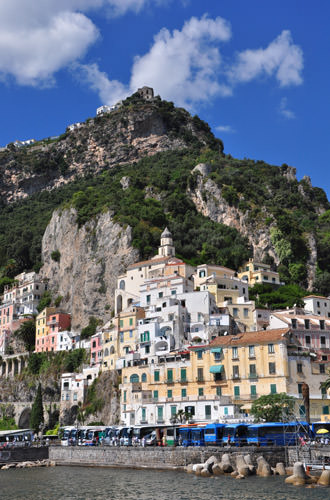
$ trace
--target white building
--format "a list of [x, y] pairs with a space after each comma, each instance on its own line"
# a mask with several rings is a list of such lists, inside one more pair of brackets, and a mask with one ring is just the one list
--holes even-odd
[[310, 295], [303, 298], [304, 302], [304, 307], [305, 311], [318, 315], [330, 318], [330, 298], [328, 297], [314, 295]]
[[107, 113], [109, 113], [111, 110], [110, 106], [106, 105], [101, 105], [103, 106], [98, 107], [96, 111], [97, 116]]

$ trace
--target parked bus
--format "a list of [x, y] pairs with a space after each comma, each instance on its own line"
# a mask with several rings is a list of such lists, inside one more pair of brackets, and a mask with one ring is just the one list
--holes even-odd
[[247, 444], [247, 434], [248, 424], [240, 423], [235, 424], [229, 424], [225, 425], [223, 432], [223, 444], [228, 444], [236, 446], [243, 446]]
[[76, 427], [72, 426], [67, 426], [63, 428], [61, 440], [61, 446], [68, 446], [71, 444], [70, 439], [71, 435], [71, 431], [76, 430]]
[[204, 433], [204, 438], [206, 447], [207, 446], [222, 446], [223, 444], [223, 438], [224, 434], [225, 424], [215, 423], [211, 424], [209, 424], [205, 426]]
[[103, 439], [104, 439], [106, 426], [89, 426], [84, 433], [84, 437], [81, 438], [81, 445], [84, 446], [97, 446], [101, 444], [102, 444]]
[[287, 423], [283, 422], [266, 422], [259, 424], [253, 424], [248, 427], [248, 432], [247, 441], [248, 445], [267, 446], [278, 445], [276, 446], [295, 445], [301, 440], [309, 436], [309, 427], [307, 422], [291, 422]]
[[202, 426], [198, 426], [191, 428], [191, 445], [194, 446], [205, 446], [205, 440], [204, 435], [205, 425], [200, 425]]
[[17, 430], [8, 430], [0, 431], [0, 449], [3, 449], [15, 447], [23, 447], [30, 446], [33, 438], [34, 434], [33, 430], [29, 429], [21, 429]]

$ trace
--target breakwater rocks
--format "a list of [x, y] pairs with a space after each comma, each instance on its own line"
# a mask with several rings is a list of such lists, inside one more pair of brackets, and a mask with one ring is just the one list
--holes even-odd
[[15, 468], [24, 468], [45, 467], [49, 467], [54, 466], [56, 465], [55, 461], [53, 461], [46, 459], [47, 460], [29, 461], [22, 462], [16, 463], [10, 463], [6, 464], [1, 467], [0, 468], [2, 470], [7, 470]]
[[293, 473], [285, 479], [285, 483], [297, 486], [306, 486], [310, 487], [321, 486], [330, 486], [330, 470], [324, 470], [318, 475], [311, 475], [307, 473], [302, 462], [296, 462], [292, 468], [286, 468], [283, 462], [277, 463], [275, 467], [272, 467], [263, 456], [258, 456], [256, 460], [256, 464], [253, 464], [250, 454], [239, 454], [233, 455], [228, 453], [224, 453], [219, 460], [214, 454], [203, 463], [198, 463], [190, 464], [185, 467], [185, 471], [190, 474], [195, 474], [196, 476], [207, 477], [229, 475], [238, 480], [244, 479], [249, 476], [254, 475], [262, 477], [268, 477], [274, 475], [284, 476], [291, 472]]

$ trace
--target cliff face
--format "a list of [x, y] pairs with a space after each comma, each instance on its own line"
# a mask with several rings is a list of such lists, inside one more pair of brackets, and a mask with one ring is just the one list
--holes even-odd
[[[244, 212], [235, 206], [231, 206], [223, 197], [220, 189], [213, 180], [208, 177], [209, 171], [207, 165], [202, 164], [195, 167], [193, 172], [197, 174], [195, 189], [188, 189], [188, 194], [199, 212], [214, 221], [227, 225], [236, 229], [247, 238], [253, 250], [254, 259], [261, 262], [268, 255], [272, 257], [276, 265], [280, 265], [280, 259], [272, 242], [270, 231], [274, 224], [267, 226], [265, 222], [263, 223], [259, 221], [254, 224], [250, 220], [248, 212]], [[312, 233], [306, 234], [306, 242], [309, 252], [308, 260], [306, 264], [307, 270], [307, 283], [308, 289], [312, 290], [315, 279], [317, 267], [317, 251], [315, 237]], [[289, 180], [295, 180], [295, 169], [290, 169], [289, 174]], [[264, 209], [264, 220], [266, 220], [268, 214]]]
[[42, 141], [36, 145], [17, 149], [12, 145], [4, 151], [0, 152], [0, 198], [3, 203], [13, 202], [45, 189], [50, 190], [73, 181], [77, 177], [98, 174], [101, 170], [122, 164], [135, 162], [143, 157], [153, 155], [158, 152], [186, 148], [188, 139], [192, 138], [206, 145], [209, 137], [187, 111], [174, 108], [164, 109], [163, 100], [154, 102], [142, 102], [135, 106], [124, 106], [118, 110], [86, 121], [80, 128], [72, 132], [67, 132], [54, 142]]
[[[87, 325], [90, 316], [102, 317], [105, 322], [110, 318], [113, 302], [117, 276], [124, 272], [127, 266], [138, 259], [138, 252], [131, 245], [131, 227], [124, 228], [113, 222], [110, 212], [101, 214], [98, 218], [79, 228], [76, 223], [76, 212], [72, 210], [55, 211], [43, 237], [42, 244], [42, 256], [44, 264], [41, 270], [41, 275], [49, 280], [50, 286], [54, 297], [62, 295], [61, 309], [71, 313], [73, 322], [72, 329], [78, 329]], [[57, 249], [60, 253], [59, 262], [54, 261], [50, 255]]]

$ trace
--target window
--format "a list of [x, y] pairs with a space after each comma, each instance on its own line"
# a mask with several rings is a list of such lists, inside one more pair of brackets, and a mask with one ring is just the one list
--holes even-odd
[[125, 391], [127, 390], [123, 391], [123, 398], [124, 404], [127, 400], [127, 391]]
[[162, 298], [163, 296], [163, 292], [159, 292], [158, 295], [159, 298]]
[[320, 325], [320, 329], [323, 330], [325, 329], [325, 320], [321, 320], [319, 321]]
[[327, 389], [325, 387], [321, 387], [321, 393], [322, 397], [325, 396], [327, 396]]
[[325, 336], [321, 336], [320, 338], [321, 346], [325, 346], [326, 342], [326, 340]]
[[302, 363], [297, 362], [297, 373], [303, 373], [302, 364]]
[[302, 395], [302, 384], [300, 383], [298, 383], [298, 394], [301, 395]]
[[176, 295], [176, 290], [171, 290], [171, 295]]
[[240, 395], [240, 387], [238, 386], [234, 386], [234, 395], [235, 397], [239, 397]]
[[221, 352], [214, 352], [214, 359], [215, 361], [219, 361], [221, 358]]
[[187, 390], [186, 389], [182, 389], [181, 392], [181, 397], [183, 398], [187, 397]]
[[238, 348], [236, 347], [232, 347], [232, 358], [234, 359], [238, 359]]
[[310, 321], [309, 319], [305, 319], [304, 321], [305, 329], [310, 329]]
[[167, 392], [167, 396], [168, 398], [172, 398], [173, 397], [173, 393], [172, 389], [169, 389]]
[[197, 380], [199, 381], [203, 381], [204, 379], [203, 372], [203, 368], [198, 368], [197, 373], [198, 371], [197, 376]]
[[159, 382], [160, 378], [160, 374], [159, 370], [155, 370], [157, 371], [154, 371], [154, 380], [155, 382]]
[[270, 362], [269, 365], [269, 374], [271, 375], [276, 373], [276, 363], [274, 362]]
[[132, 326], [133, 324], [133, 318], [129, 318], [129, 325]]
[[151, 300], [151, 295], [147, 295], [146, 298], [147, 305], [148, 304], [150, 304]]
[[140, 341], [143, 342], [149, 342], [150, 340], [150, 332], [148, 331], [146, 331], [140, 334]]
[[256, 366], [255, 364], [251, 364], [250, 366], [249, 364], [249, 378], [255, 378], [257, 377], [256, 370]]
[[305, 417], [306, 413], [305, 407], [304, 405], [300, 405], [299, 408], [299, 414], [301, 417]]
[[256, 391], [256, 385], [251, 385], [250, 388], [250, 392], [251, 396], [256, 396], [257, 392]]
[[233, 308], [233, 315], [234, 317], [238, 317], [238, 308]]
[[216, 390], [216, 395], [219, 397], [223, 396], [222, 395], [222, 389], [221, 387], [217, 387]]
[[120, 320], [120, 327], [123, 327], [124, 323], [124, 321], [122, 320]]
[[187, 381], [186, 373], [186, 369], [185, 368], [181, 368], [181, 381], [183, 382]]
[[251, 346], [249, 346], [249, 358], [254, 358], [255, 356], [255, 346], [253, 345]]
[[248, 308], [244, 308], [243, 312], [244, 316], [244, 318], [248, 318], [249, 316], [249, 310]]
[[154, 390], [153, 392], [153, 396], [154, 400], [158, 400], [158, 390]]
[[202, 360], [203, 358], [203, 352], [202, 350], [198, 350], [197, 353], [197, 358], [198, 360]]
[[205, 419], [211, 419], [211, 405], [205, 405]]
[[308, 344], [309, 346], [311, 342], [311, 338], [308, 334], [305, 338], [306, 346]]
[[142, 408], [141, 411], [141, 419], [142, 421], [146, 421], [146, 408]]
[[330, 411], [329, 413], [329, 406], [323, 406], [322, 409], [322, 414], [325, 415], [329, 415]]
[[146, 373], [143, 373], [141, 376], [141, 382], [147, 382], [147, 377]]
[[320, 364], [319, 366], [320, 374], [325, 374], [325, 366], [324, 364]]
[[271, 384], [270, 387], [270, 392], [271, 394], [275, 394], [277, 393], [276, 384]]
[[169, 382], [173, 382], [173, 369], [168, 369], [167, 372], [167, 381]]
[[198, 391], [198, 396], [203, 396], [204, 394], [204, 389], [203, 388], [199, 388]]
[[273, 354], [275, 353], [274, 344], [268, 344], [268, 352], [269, 354]]
[[239, 378], [239, 366], [237, 365], [233, 365], [233, 378], [235, 379]]
[[157, 420], [159, 421], [163, 421], [163, 408], [162, 406], [158, 406], [157, 409]]
[[200, 270], [199, 272], [199, 276], [200, 278], [205, 277], [206, 274], [205, 270]]
[[175, 406], [171, 406], [171, 417], [175, 417], [177, 412], [176, 409], [177, 411], [177, 407]]
[[296, 329], [297, 327], [297, 319], [293, 318], [292, 320], [291, 318], [291, 325], [293, 329]]

